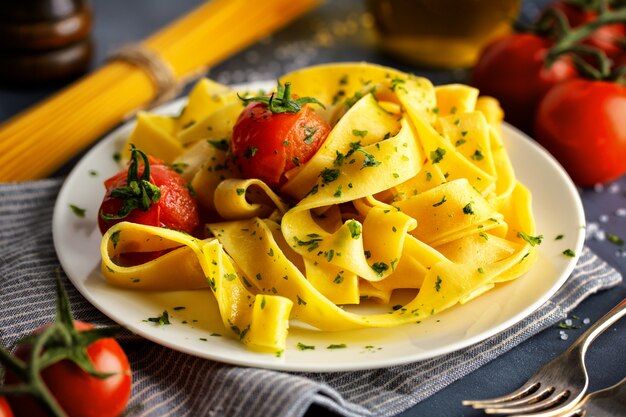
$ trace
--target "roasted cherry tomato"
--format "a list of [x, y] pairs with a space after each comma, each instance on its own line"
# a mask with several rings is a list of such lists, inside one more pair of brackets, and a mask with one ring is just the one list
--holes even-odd
[[[126, 221], [154, 226], [162, 226], [192, 234], [199, 223], [197, 204], [191, 193], [186, 181], [170, 167], [166, 165], [161, 161], [151, 157], [147, 158], [141, 151], [133, 149], [129, 169], [119, 173], [105, 181], [106, 193], [100, 208], [98, 222], [100, 230], [103, 234], [113, 225], [122, 221]], [[144, 175], [146, 164], [148, 168], [148, 175]], [[133, 187], [129, 187], [129, 182], [134, 183]]]
[[[76, 364], [66, 359], [56, 363], [44, 369], [41, 373], [42, 378], [59, 405], [69, 417], [117, 417], [123, 412], [128, 402], [131, 391], [131, 373], [128, 359], [119, 344], [113, 338], [105, 338], [94, 341], [87, 349], [87, 353], [96, 371], [115, 374], [105, 378], [97, 378], [86, 373]], [[47, 416], [35, 400], [29, 397], [13, 396], [8, 399], [16, 415], [34, 417]], [[30, 354], [30, 345], [20, 345], [14, 355], [25, 361], [29, 360]], [[93, 325], [75, 320], [76, 329], [80, 331], [92, 329]], [[18, 383], [16, 376], [11, 373], [7, 373], [7, 385]]]
[[[297, 104], [298, 100], [312, 100], [307, 103], [318, 101], [309, 98], [293, 99], [290, 94], [289, 85], [285, 85], [284, 91], [279, 88], [279, 97], [272, 97], [272, 103], [268, 103], [267, 97], [247, 99], [249, 103], [243, 110], [233, 128], [232, 150], [245, 178], [259, 178], [271, 186], [277, 186], [283, 181], [285, 172], [308, 161], [319, 148], [330, 130], [330, 126], [307, 104], [301, 106]], [[290, 107], [285, 103], [296, 103], [292, 111], [284, 110]]]
[[[583, 43], [600, 49], [606, 53], [608, 57], [614, 57], [625, 51], [620, 44], [626, 36], [625, 26], [622, 24], [610, 24], [602, 26], [592, 33]], [[562, 1], [558, 1], [548, 7], [561, 11], [566, 17], [571, 27], [577, 27], [590, 22], [594, 20], [598, 17], [597, 12], [593, 10], [593, 7], [586, 9], [583, 4], [572, 2]], [[597, 5], [596, 1], [589, 1], [591, 6]]]
[[5, 397], [0, 396], [0, 417], [14, 417], [14, 415]]
[[617, 178], [626, 172], [626, 124], [623, 119], [626, 114], [626, 87], [612, 82], [577, 79], [569, 80], [554, 87], [549, 91], [540, 104], [536, 121], [536, 139], [561, 162], [577, 185], [586, 186], [606, 182]]
[[544, 64], [544, 59], [551, 44], [549, 40], [530, 34], [513, 34], [495, 41], [486, 47], [482, 52], [473, 72], [472, 83], [480, 90], [481, 94], [495, 97], [499, 100], [505, 112], [506, 121], [527, 132], [531, 132], [537, 106], [540, 100], [551, 87], [564, 80], [576, 76], [576, 71], [568, 58], [560, 58], [547, 69]]

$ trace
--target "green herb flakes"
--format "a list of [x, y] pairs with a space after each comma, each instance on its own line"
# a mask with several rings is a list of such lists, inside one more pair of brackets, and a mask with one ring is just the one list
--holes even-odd
[[351, 221], [347, 222], [347, 226], [351, 234], [352, 239], [358, 239], [361, 235], [362, 231], [362, 227], [360, 223], [354, 220], [349, 220]]
[[382, 262], [377, 262], [373, 264], [372, 263], [371, 267], [377, 274], [378, 276], [382, 276], [383, 273], [389, 269], [389, 267], [386, 263]]
[[518, 236], [527, 242], [532, 246], [540, 245], [541, 244], [543, 239], [543, 235], [533, 236], [531, 236], [523, 232], [518, 232]]
[[334, 169], [324, 168], [320, 174], [319, 173], [319, 177], [321, 177], [322, 181], [324, 184], [328, 184], [334, 181], [338, 178], [340, 174], [340, 170], [338, 169]]
[[619, 237], [616, 235], [610, 233], [606, 233], [606, 239], [610, 242], [618, 246], [624, 246], [624, 240]]
[[162, 314], [160, 316], [156, 317], [151, 317], [147, 319], [148, 322], [152, 322], [159, 326], [162, 325], [169, 325], [171, 324], [169, 320], [169, 314], [167, 310], [164, 310]]
[[307, 345], [300, 342], [298, 342], [296, 346], [298, 350], [304, 351], [309, 350], [315, 350], [315, 346], [313, 345]]
[[343, 349], [347, 348], [347, 345], [345, 344], [329, 344], [326, 349], [334, 350], [335, 349]]
[[437, 277], [435, 284], [435, 288], [436, 292], [439, 292], [441, 288], [442, 279], [438, 274]]
[[304, 126], [305, 138], [303, 139], [304, 143], [308, 145], [312, 144], [315, 138], [314, 137], [315, 133], [318, 131], [318, 127], [314, 127]]
[[569, 248], [565, 250], [561, 253], [567, 257], [572, 257], [572, 258], [576, 256], [575, 252]]
[[431, 151], [430, 154], [430, 158], [433, 164], [439, 163], [443, 158], [446, 152], [446, 150], [441, 148], [437, 148], [435, 151]]
[[221, 151], [228, 151], [229, 149], [229, 143], [227, 139], [223, 138], [224, 139], [216, 140], [210, 140], [212, 139], [207, 140], [207, 142], [217, 149]]
[[81, 208], [73, 204], [70, 204], [69, 206], [73, 213], [78, 217], [83, 218], [85, 217], [86, 209]]
[[446, 196], [444, 195], [441, 201], [438, 202], [433, 204], [432, 207], [438, 207], [445, 203], [447, 200], [446, 201]]

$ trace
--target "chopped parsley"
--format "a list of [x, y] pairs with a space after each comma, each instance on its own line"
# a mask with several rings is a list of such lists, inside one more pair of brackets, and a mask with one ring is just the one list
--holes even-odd
[[236, 194], [239, 196], [243, 195], [245, 192], [246, 191], [245, 188], [237, 188], [236, 190]]
[[337, 284], [341, 284], [344, 280], [344, 279], [343, 275], [339, 274], [338, 273], [334, 279], [333, 278], [333, 283]]
[[339, 185], [339, 186], [333, 195], [335, 197], [341, 197], [342, 195], [342, 185]]
[[367, 130], [363, 130], [353, 129], [352, 132], [353, 135], [356, 136], [361, 137], [365, 137], [368, 133], [368, 131]]
[[298, 342], [296, 346], [297, 348], [298, 349], [302, 351], [309, 350], [315, 350], [315, 346], [313, 345], [306, 345], [300, 342]]
[[73, 204], [70, 204], [69, 206], [73, 213], [78, 217], [83, 218], [85, 217], [86, 209], [82, 208], [79, 207]]
[[374, 156], [370, 153], [364, 150], [359, 148], [357, 151], [363, 153], [365, 156], [363, 160], [362, 167], [362, 169], [368, 167], [374, 167], [378, 166], [382, 163], [378, 161], [377, 161]]
[[618, 246], [624, 246], [624, 240], [619, 237], [616, 235], [610, 233], [606, 233], [606, 239], [610, 242]]
[[247, 147], [243, 153], [242, 156], [247, 159], [250, 159], [255, 156], [256, 152], [258, 151], [258, 147], [254, 147], [247, 146]]
[[472, 159], [478, 161], [480, 161], [484, 159], [484, 156], [481, 150], [479, 149], [477, 149], [471, 156]]
[[460, 138], [462, 139], [458, 139], [455, 143], [456, 148], [457, 147], [462, 145], [467, 142], [465, 141], [467, 140]]
[[181, 174], [185, 171], [183, 170], [189, 166], [189, 164], [181, 162], [176, 162], [178, 163], [167, 164], [169, 167], [173, 169], [176, 173]]
[[531, 236], [523, 232], [518, 232], [518, 236], [527, 242], [532, 246], [540, 245], [541, 244], [543, 239], [543, 235], [533, 236]]
[[435, 285], [435, 288], [436, 292], [439, 292], [441, 288], [442, 279], [438, 274], [437, 277]]
[[312, 144], [314, 140], [314, 134], [318, 131], [318, 127], [314, 127], [304, 126], [305, 136], [303, 140], [305, 144]]
[[572, 250], [568, 248], [562, 252], [562, 254], [568, 257], [572, 257], [572, 258], [576, 256], [575, 252]]
[[292, 157], [292, 162], [293, 162], [295, 166], [300, 166], [299, 158], [298, 157], [294, 157], [293, 159]]
[[438, 207], [445, 203], [447, 200], [446, 201], [446, 196], [444, 195], [441, 201], [438, 202], [432, 205], [432, 207]]
[[564, 235], [562, 234], [560, 234], [556, 236], [555, 239], [556, 240], [560, 240], [564, 238]]
[[354, 220], [349, 220], [351, 221], [347, 222], [347, 226], [351, 234], [352, 239], [358, 239], [361, 235], [362, 231], [362, 227], [360, 223]]
[[472, 207], [472, 203], [471, 202], [467, 204], [466, 204], [463, 209], [463, 213], [466, 214], [470, 215], [474, 214], [474, 211]]
[[431, 151], [430, 154], [430, 158], [433, 164], [439, 163], [443, 158], [446, 152], [446, 150], [441, 148], [437, 148], [435, 151]]
[[336, 156], [334, 161], [333, 162], [333, 166], [337, 166], [335, 167], [341, 166], [344, 164], [345, 160], [345, 155], [342, 153], [338, 151], [336, 151]]
[[210, 140], [212, 139], [207, 140], [207, 142], [217, 149], [223, 151], [228, 151], [229, 147], [229, 143], [227, 139], [223, 138], [224, 139], [216, 140]]
[[118, 242], [119, 244], [120, 235], [121, 231], [119, 230], [115, 232], [110, 236], [110, 239], [113, 244], [113, 248], [116, 249]]
[[334, 181], [338, 178], [340, 174], [340, 170], [338, 169], [334, 169], [324, 168], [319, 175], [322, 179], [323, 184], [328, 184]]
[[389, 267], [386, 263], [382, 262], [377, 262], [373, 264], [372, 263], [371, 267], [376, 273], [378, 276], [382, 276], [383, 272], [389, 269]]
[[148, 322], [152, 322], [160, 326], [161, 325], [169, 325], [171, 324], [169, 320], [169, 314], [167, 310], [164, 310], [162, 314], [160, 316], [156, 317], [151, 317], [147, 319]]
[[345, 344], [331, 344], [327, 346], [327, 349], [333, 350], [336, 349], [342, 349], [347, 348], [347, 345]]

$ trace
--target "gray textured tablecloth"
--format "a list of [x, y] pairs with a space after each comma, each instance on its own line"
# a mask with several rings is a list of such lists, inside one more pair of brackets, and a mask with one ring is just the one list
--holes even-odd
[[[119, 339], [128, 355], [133, 369], [133, 386], [131, 406], [141, 416], [302, 416], [313, 402], [346, 416], [389, 416], [399, 413], [481, 366], [542, 330], [564, 319], [571, 310], [584, 299], [599, 290], [609, 288], [621, 282], [620, 274], [585, 248], [574, 272], [554, 297], [526, 319], [503, 332], [480, 343], [450, 354], [417, 363], [368, 371], [316, 374], [312, 373], [289, 373], [232, 366], [193, 357], [160, 346], [126, 332]], [[52, 243], [51, 223], [53, 206], [63, 179], [52, 179], [18, 184], [0, 184], [0, 313], [0, 341], [9, 347], [21, 336], [54, 318], [55, 295], [54, 286], [55, 272], [59, 265]], [[99, 325], [111, 324], [110, 320], [88, 303], [64, 277], [75, 317]]]

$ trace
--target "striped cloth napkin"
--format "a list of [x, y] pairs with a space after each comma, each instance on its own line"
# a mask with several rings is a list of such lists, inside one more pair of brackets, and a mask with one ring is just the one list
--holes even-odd
[[[143, 416], [302, 416], [314, 402], [343, 416], [390, 416], [401, 412], [469, 373], [542, 330], [565, 318], [575, 306], [592, 293], [617, 285], [622, 279], [620, 274], [594, 255], [589, 249], [585, 249], [573, 274], [554, 297], [525, 320], [490, 339], [451, 354], [407, 365], [366, 371], [333, 373], [289, 373], [232, 366], [190, 356], [162, 347], [126, 332], [119, 337], [133, 368], [133, 389], [130, 407]], [[53, 319], [55, 302], [54, 277], [59, 264], [52, 244], [51, 223], [53, 205], [63, 179], [50, 179], [31, 183], [0, 184], [0, 322], [0, 341], [6, 346], [12, 345], [20, 336]], [[64, 277], [75, 317], [99, 325], [111, 324], [110, 320], [88, 303]]]

